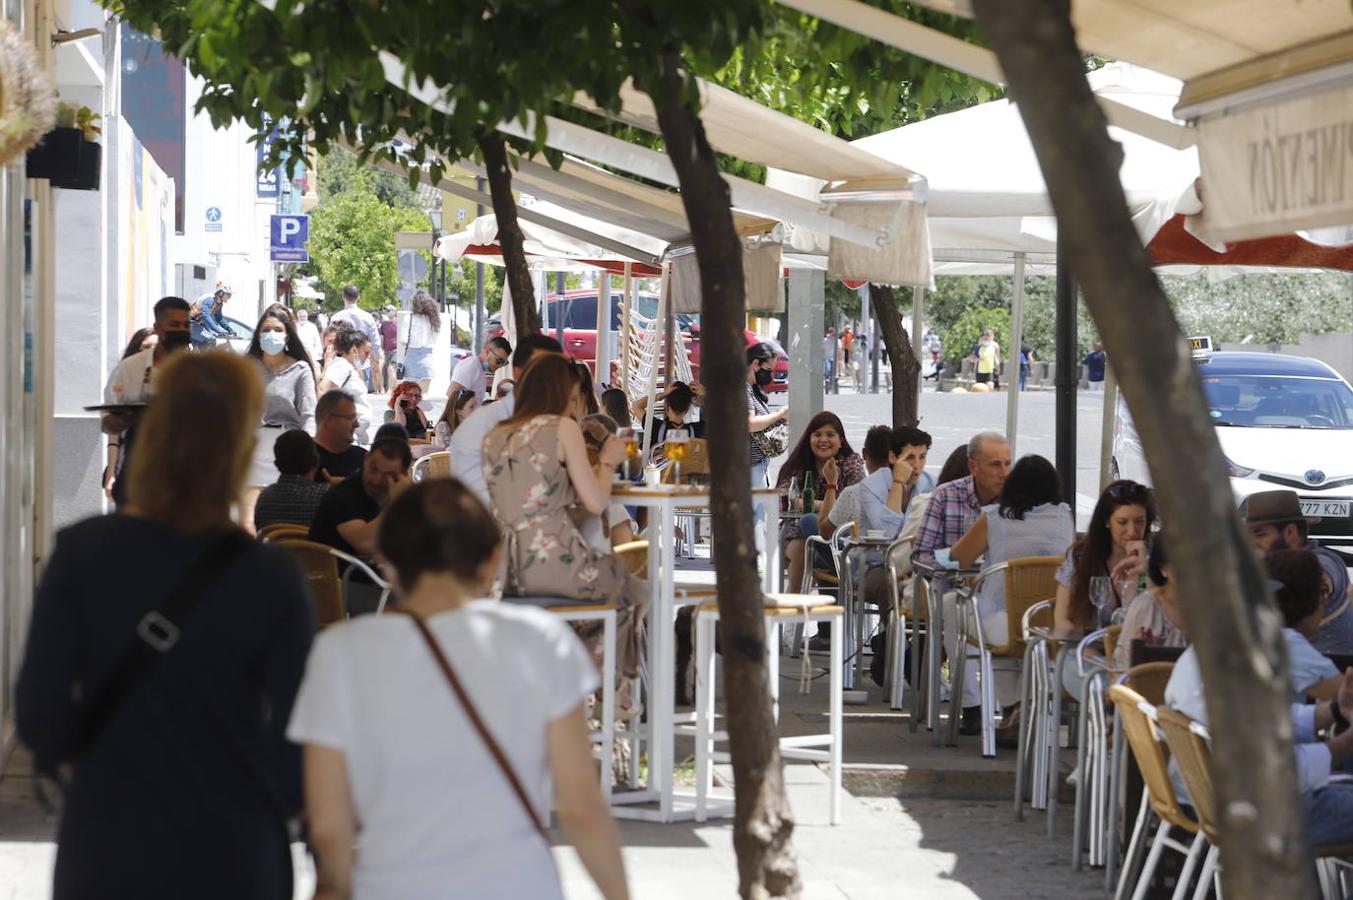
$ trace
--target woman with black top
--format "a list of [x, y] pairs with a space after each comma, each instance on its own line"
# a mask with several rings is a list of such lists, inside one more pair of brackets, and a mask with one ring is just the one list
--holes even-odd
[[392, 413], [388, 420], [399, 424], [404, 427], [408, 439], [422, 441], [428, 439], [431, 426], [426, 415], [419, 406], [423, 399], [423, 390], [418, 381], [404, 381], [397, 385], [392, 392], [389, 403]]
[[[159, 392], [142, 419], [136, 454], [130, 460], [126, 512], [86, 520], [60, 531], [39, 589], [16, 691], [16, 727], [44, 773], [72, 767], [59, 829], [53, 893], [54, 898], [106, 897], [288, 900], [294, 891], [286, 820], [300, 809], [300, 754], [283, 736], [314, 630], [304, 574], [284, 549], [247, 540], [229, 516], [249, 470], [255, 426], [262, 412], [263, 383], [256, 364], [230, 353], [182, 354], [164, 364]], [[148, 659], [119, 689], [110, 687], [125, 658]], [[159, 653], [143, 651], [143, 633], [159, 639]], [[143, 573], [134, 580], [115, 576], [124, 572]]]

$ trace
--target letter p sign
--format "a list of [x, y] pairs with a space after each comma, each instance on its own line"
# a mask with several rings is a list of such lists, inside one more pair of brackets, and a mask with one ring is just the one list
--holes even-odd
[[308, 238], [308, 215], [273, 215], [271, 219], [270, 238], [271, 251], [270, 257], [273, 262], [309, 262], [309, 257], [306, 245]]

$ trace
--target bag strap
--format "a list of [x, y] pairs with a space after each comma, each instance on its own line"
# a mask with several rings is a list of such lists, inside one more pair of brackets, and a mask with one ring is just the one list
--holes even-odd
[[389, 611], [402, 612], [411, 618], [424, 639], [461, 706], [508, 782], [535, 829], [548, 845], [549, 841], [547, 829], [504, 753], [486, 726], [423, 618], [407, 608], [394, 607]]
[[250, 541], [242, 531], [232, 529], [201, 553], [168, 592], [163, 603], [143, 615], [136, 627], [136, 633], [99, 689], [81, 722], [76, 747], [76, 757], [86, 753], [138, 684], [143, 681], [159, 660], [177, 644], [182, 629], [197, 607], [204, 593], [221, 574], [243, 554]]

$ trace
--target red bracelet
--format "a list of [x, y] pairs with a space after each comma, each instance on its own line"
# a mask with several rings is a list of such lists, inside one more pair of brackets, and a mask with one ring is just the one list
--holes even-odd
[[838, 486], [833, 483], [829, 483], [825, 486], [827, 491], [836, 491]]

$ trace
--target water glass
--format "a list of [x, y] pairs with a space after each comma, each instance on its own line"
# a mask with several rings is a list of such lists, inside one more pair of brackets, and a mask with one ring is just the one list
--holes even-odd
[[1104, 627], [1109, 624], [1114, 611], [1114, 601], [1115, 597], [1114, 586], [1110, 577], [1106, 576], [1092, 576], [1089, 581], [1089, 594], [1091, 602], [1096, 611], [1095, 620], [1095, 627]]

